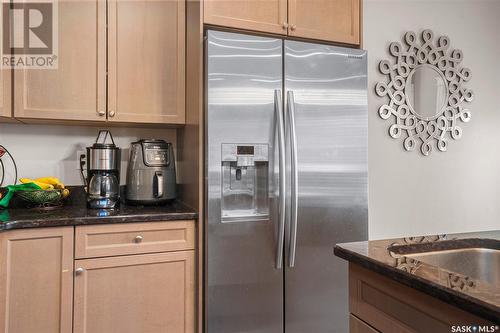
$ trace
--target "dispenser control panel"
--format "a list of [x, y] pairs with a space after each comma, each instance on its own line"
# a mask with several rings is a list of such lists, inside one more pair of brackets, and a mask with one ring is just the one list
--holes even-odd
[[237, 166], [254, 166], [255, 162], [269, 162], [268, 144], [257, 144], [253, 145], [243, 144], [222, 144], [222, 162], [237, 162]]
[[221, 187], [221, 223], [242, 222], [265, 221], [269, 220], [269, 186], [268, 182], [269, 164], [269, 146], [266, 144], [222, 144], [221, 157], [221, 174], [222, 178]]

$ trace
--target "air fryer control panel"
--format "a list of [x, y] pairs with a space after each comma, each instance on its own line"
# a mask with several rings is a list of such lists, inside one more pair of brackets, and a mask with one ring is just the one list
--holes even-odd
[[148, 166], [155, 167], [159, 167], [168, 166], [170, 163], [169, 149], [168, 144], [157, 142], [151, 143], [143, 143], [144, 163]]

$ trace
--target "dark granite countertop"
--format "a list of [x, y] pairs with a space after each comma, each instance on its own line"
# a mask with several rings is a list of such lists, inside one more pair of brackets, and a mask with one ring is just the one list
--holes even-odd
[[[446, 269], [437, 264], [430, 264], [409, 256], [409, 254], [422, 253], [433, 251], [486, 248], [490, 251], [500, 250], [500, 231], [482, 232], [415, 237], [337, 244], [334, 250], [335, 255], [366, 268], [460, 308], [495, 323], [500, 324], [500, 291], [499, 274], [500, 264], [493, 255], [491, 257], [495, 262], [491, 262], [487, 267], [481, 267], [474, 276], [464, 275], [463, 270], [467, 271], [467, 265], [477, 265], [464, 259], [463, 263], [460, 263], [462, 273]], [[487, 277], [485, 273], [487, 269], [494, 270]]]
[[197, 213], [191, 208], [178, 201], [174, 201], [162, 206], [132, 206], [122, 202], [119, 208], [112, 210], [103, 210], [87, 209], [85, 198], [80, 189], [74, 188], [72, 191], [71, 199], [62, 206], [48, 210], [32, 208], [18, 208], [0, 209], [0, 231], [16, 229], [29, 228], [99, 224], [168, 221], [197, 219]]

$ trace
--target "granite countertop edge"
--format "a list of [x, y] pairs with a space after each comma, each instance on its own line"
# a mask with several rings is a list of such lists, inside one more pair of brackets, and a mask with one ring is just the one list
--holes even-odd
[[100, 217], [94, 216], [59, 218], [43, 218], [43, 217], [26, 220], [16, 220], [0, 223], [0, 232], [19, 229], [69, 226], [92, 225], [135, 223], [162, 222], [186, 220], [195, 220], [198, 218], [198, 214], [193, 211], [188, 211], [184, 212], [168, 212], [127, 214], [112, 216], [104, 216]]
[[500, 316], [499, 308], [470, 296], [457, 292], [450, 288], [448, 288], [421, 277], [413, 275], [378, 261], [344, 248], [340, 245], [334, 246], [334, 254], [341, 258], [375, 272], [395, 281], [422, 292], [430, 296], [435, 297], [447, 303], [452, 303], [457, 307], [473, 314], [477, 316], [497, 323]]
[[7, 209], [0, 209], [0, 233], [11, 230], [20, 229], [54, 227], [89, 225], [103, 225], [108, 224], [162, 222], [188, 220], [198, 220], [198, 214], [195, 210], [180, 200], [176, 199], [161, 205], [131, 205], [126, 203], [125, 196], [125, 187], [121, 188], [121, 201], [119, 206], [114, 209], [91, 209], [87, 208], [87, 196], [83, 186], [68, 186], [71, 192], [71, 196], [67, 200], [62, 206], [50, 209], [40, 208], [26, 208], [26, 203], [15, 197], [11, 200], [11, 207]]

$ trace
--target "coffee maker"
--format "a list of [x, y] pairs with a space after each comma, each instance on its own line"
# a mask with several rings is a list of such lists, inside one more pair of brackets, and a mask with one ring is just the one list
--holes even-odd
[[[120, 199], [120, 173], [121, 153], [120, 149], [116, 146], [111, 132], [107, 130], [100, 130], [95, 142], [92, 146], [86, 148], [87, 166], [87, 177], [85, 178], [87, 197], [87, 207], [94, 209], [110, 209], [115, 208], [119, 205]], [[107, 143], [109, 137], [111, 142]], [[83, 166], [82, 168], [82, 176], [83, 174]], [[80, 163], [81, 167], [84, 164]]]

